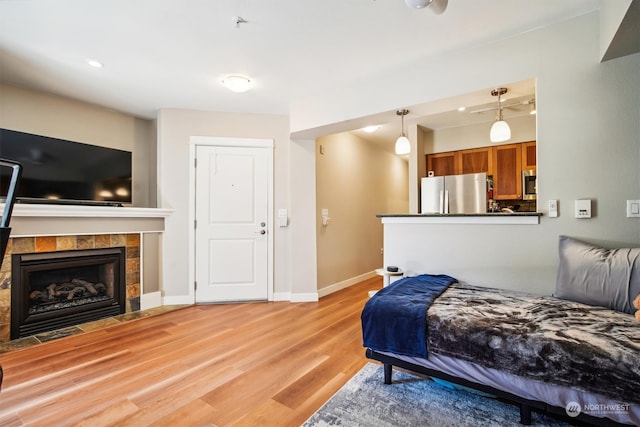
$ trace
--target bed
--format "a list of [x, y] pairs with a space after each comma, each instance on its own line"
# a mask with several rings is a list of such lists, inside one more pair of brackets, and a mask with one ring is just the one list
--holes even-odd
[[362, 313], [363, 339], [367, 357], [382, 362], [385, 367], [385, 383], [392, 383], [392, 367], [400, 367], [464, 386], [474, 388], [512, 402], [520, 407], [520, 423], [530, 424], [532, 410], [597, 425], [640, 425], [640, 343], [640, 325], [633, 315], [632, 299], [640, 293], [640, 248], [607, 249], [561, 235], [560, 240], [560, 266], [554, 296], [543, 296], [470, 285], [445, 275], [422, 275], [404, 278], [379, 291], [366, 303]]

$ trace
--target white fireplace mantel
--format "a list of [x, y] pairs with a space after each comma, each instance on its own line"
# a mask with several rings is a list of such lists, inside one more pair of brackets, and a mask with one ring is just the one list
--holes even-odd
[[[164, 231], [164, 220], [173, 213], [173, 209], [76, 205], [34, 204], [15, 204], [10, 222], [11, 232], [11, 237], [28, 237], [35, 236], [96, 234], [107, 233], [151, 233]], [[0, 209], [4, 210], [4, 205], [0, 203]]]

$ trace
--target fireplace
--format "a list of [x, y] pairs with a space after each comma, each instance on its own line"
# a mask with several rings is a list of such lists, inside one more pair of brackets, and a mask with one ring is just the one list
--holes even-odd
[[107, 248], [19, 254], [12, 255], [11, 322], [11, 339], [15, 339], [117, 315], [125, 313], [126, 291], [126, 247]]

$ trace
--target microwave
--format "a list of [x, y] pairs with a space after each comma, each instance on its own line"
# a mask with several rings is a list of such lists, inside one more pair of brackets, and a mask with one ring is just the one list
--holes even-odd
[[522, 170], [522, 188], [523, 200], [535, 200], [537, 193], [537, 177], [535, 168], [528, 170]]

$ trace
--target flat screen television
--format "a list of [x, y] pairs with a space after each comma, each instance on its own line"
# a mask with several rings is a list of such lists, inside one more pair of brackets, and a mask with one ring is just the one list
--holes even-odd
[[[83, 204], [89, 204], [119, 206], [132, 203], [132, 152], [59, 139], [6, 129], [0, 129], [0, 158], [19, 162], [22, 166], [22, 176], [16, 189], [16, 202]], [[0, 195], [6, 195], [11, 175], [11, 171], [6, 168], [0, 171]]]

